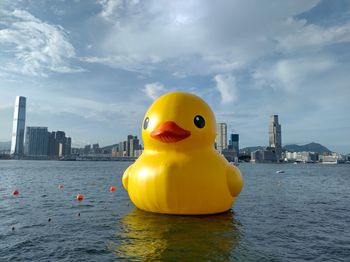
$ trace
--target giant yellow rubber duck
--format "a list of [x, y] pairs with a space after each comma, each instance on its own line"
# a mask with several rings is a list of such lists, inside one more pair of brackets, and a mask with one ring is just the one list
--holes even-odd
[[216, 122], [214, 114], [208, 105], [200, 98], [192, 94], [181, 92], [171, 92], [160, 97], [151, 105], [144, 117], [142, 128], [142, 137], [144, 144], [144, 151], [134, 164], [128, 167], [122, 178], [123, 186], [127, 190], [131, 200], [139, 209], [159, 213], [188, 215], [211, 214], [223, 212], [230, 209], [235, 199], [239, 194], [243, 185], [242, 177], [238, 169], [231, 164], [213, 148], [216, 135]]

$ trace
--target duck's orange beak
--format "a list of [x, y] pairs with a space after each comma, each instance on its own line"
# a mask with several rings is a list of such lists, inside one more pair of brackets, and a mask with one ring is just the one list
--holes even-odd
[[151, 132], [150, 136], [154, 139], [155, 139], [164, 143], [174, 143], [182, 140], [190, 136], [191, 132], [180, 127], [174, 122], [172, 121], [168, 121], [163, 123], [158, 127], [158, 128]]

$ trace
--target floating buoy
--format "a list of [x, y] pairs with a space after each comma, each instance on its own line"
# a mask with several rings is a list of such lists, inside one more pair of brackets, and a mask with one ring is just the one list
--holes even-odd
[[18, 190], [14, 190], [12, 193], [13, 196], [18, 196], [19, 195], [19, 191]]
[[85, 198], [84, 197], [82, 194], [79, 194], [76, 196], [76, 200], [81, 201]]
[[116, 190], [116, 187], [115, 186], [111, 186], [109, 190], [111, 192], [112, 192]]
[[64, 185], [63, 184], [59, 184], [58, 187], [59, 189], [63, 189], [64, 187]]

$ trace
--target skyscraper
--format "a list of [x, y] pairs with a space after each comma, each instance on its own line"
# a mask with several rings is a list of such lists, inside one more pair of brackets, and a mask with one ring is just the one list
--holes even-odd
[[222, 149], [227, 149], [227, 124], [225, 123], [217, 123], [217, 129], [216, 146], [218, 151], [221, 152], [224, 150]]
[[57, 146], [56, 137], [55, 139], [56, 133], [54, 132], [49, 132], [48, 137], [48, 155], [51, 159], [55, 159], [57, 156]]
[[237, 153], [237, 157], [239, 154], [239, 134], [231, 134], [230, 136], [229, 145], [229, 149], [230, 149]]
[[130, 147], [131, 142], [133, 139], [133, 135], [128, 135], [127, 138], [127, 143], [126, 148], [127, 146], [126, 151], [127, 151], [126, 155], [128, 156], [131, 156]]
[[47, 127], [27, 127], [26, 130], [25, 149], [24, 151], [27, 156], [38, 157], [46, 157], [48, 156], [49, 140], [49, 133]]
[[66, 140], [65, 155], [69, 155], [67, 156], [71, 155], [71, 137], [67, 137]]
[[15, 105], [13, 121], [12, 141], [11, 142], [11, 154], [14, 155], [22, 155], [23, 153], [24, 137], [25, 126], [26, 110], [26, 98], [21, 96], [17, 96], [15, 101]]
[[269, 131], [269, 147], [275, 149], [276, 158], [277, 162], [281, 160], [282, 154], [281, 134], [281, 126], [278, 122], [278, 115], [272, 115], [270, 116]]
[[56, 137], [55, 137], [57, 145], [56, 154], [60, 157], [64, 156], [65, 155], [65, 151], [66, 139], [65, 132], [63, 131], [56, 131], [55, 133]]
[[134, 136], [130, 141], [130, 155], [131, 157], [135, 157], [135, 151], [139, 150], [139, 138], [138, 140], [137, 136]]

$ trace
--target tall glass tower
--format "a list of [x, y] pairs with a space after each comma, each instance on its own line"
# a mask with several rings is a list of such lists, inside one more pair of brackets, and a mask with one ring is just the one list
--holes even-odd
[[11, 154], [19, 156], [23, 154], [24, 136], [25, 129], [26, 107], [26, 98], [21, 96], [17, 96], [15, 102], [14, 114], [13, 121], [13, 129], [12, 133], [11, 150]]
[[269, 147], [273, 148], [275, 149], [276, 159], [279, 162], [282, 156], [282, 152], [281, 135], [281, 126], [278, 122], [278, 115], [272, 115], [270, 116], [269, 131]]
[[236, 152], [238, 157], [239, 153], [239, 134], [233, 134], [233, 132], [230, 136], [229, 144], [230, 148]]

